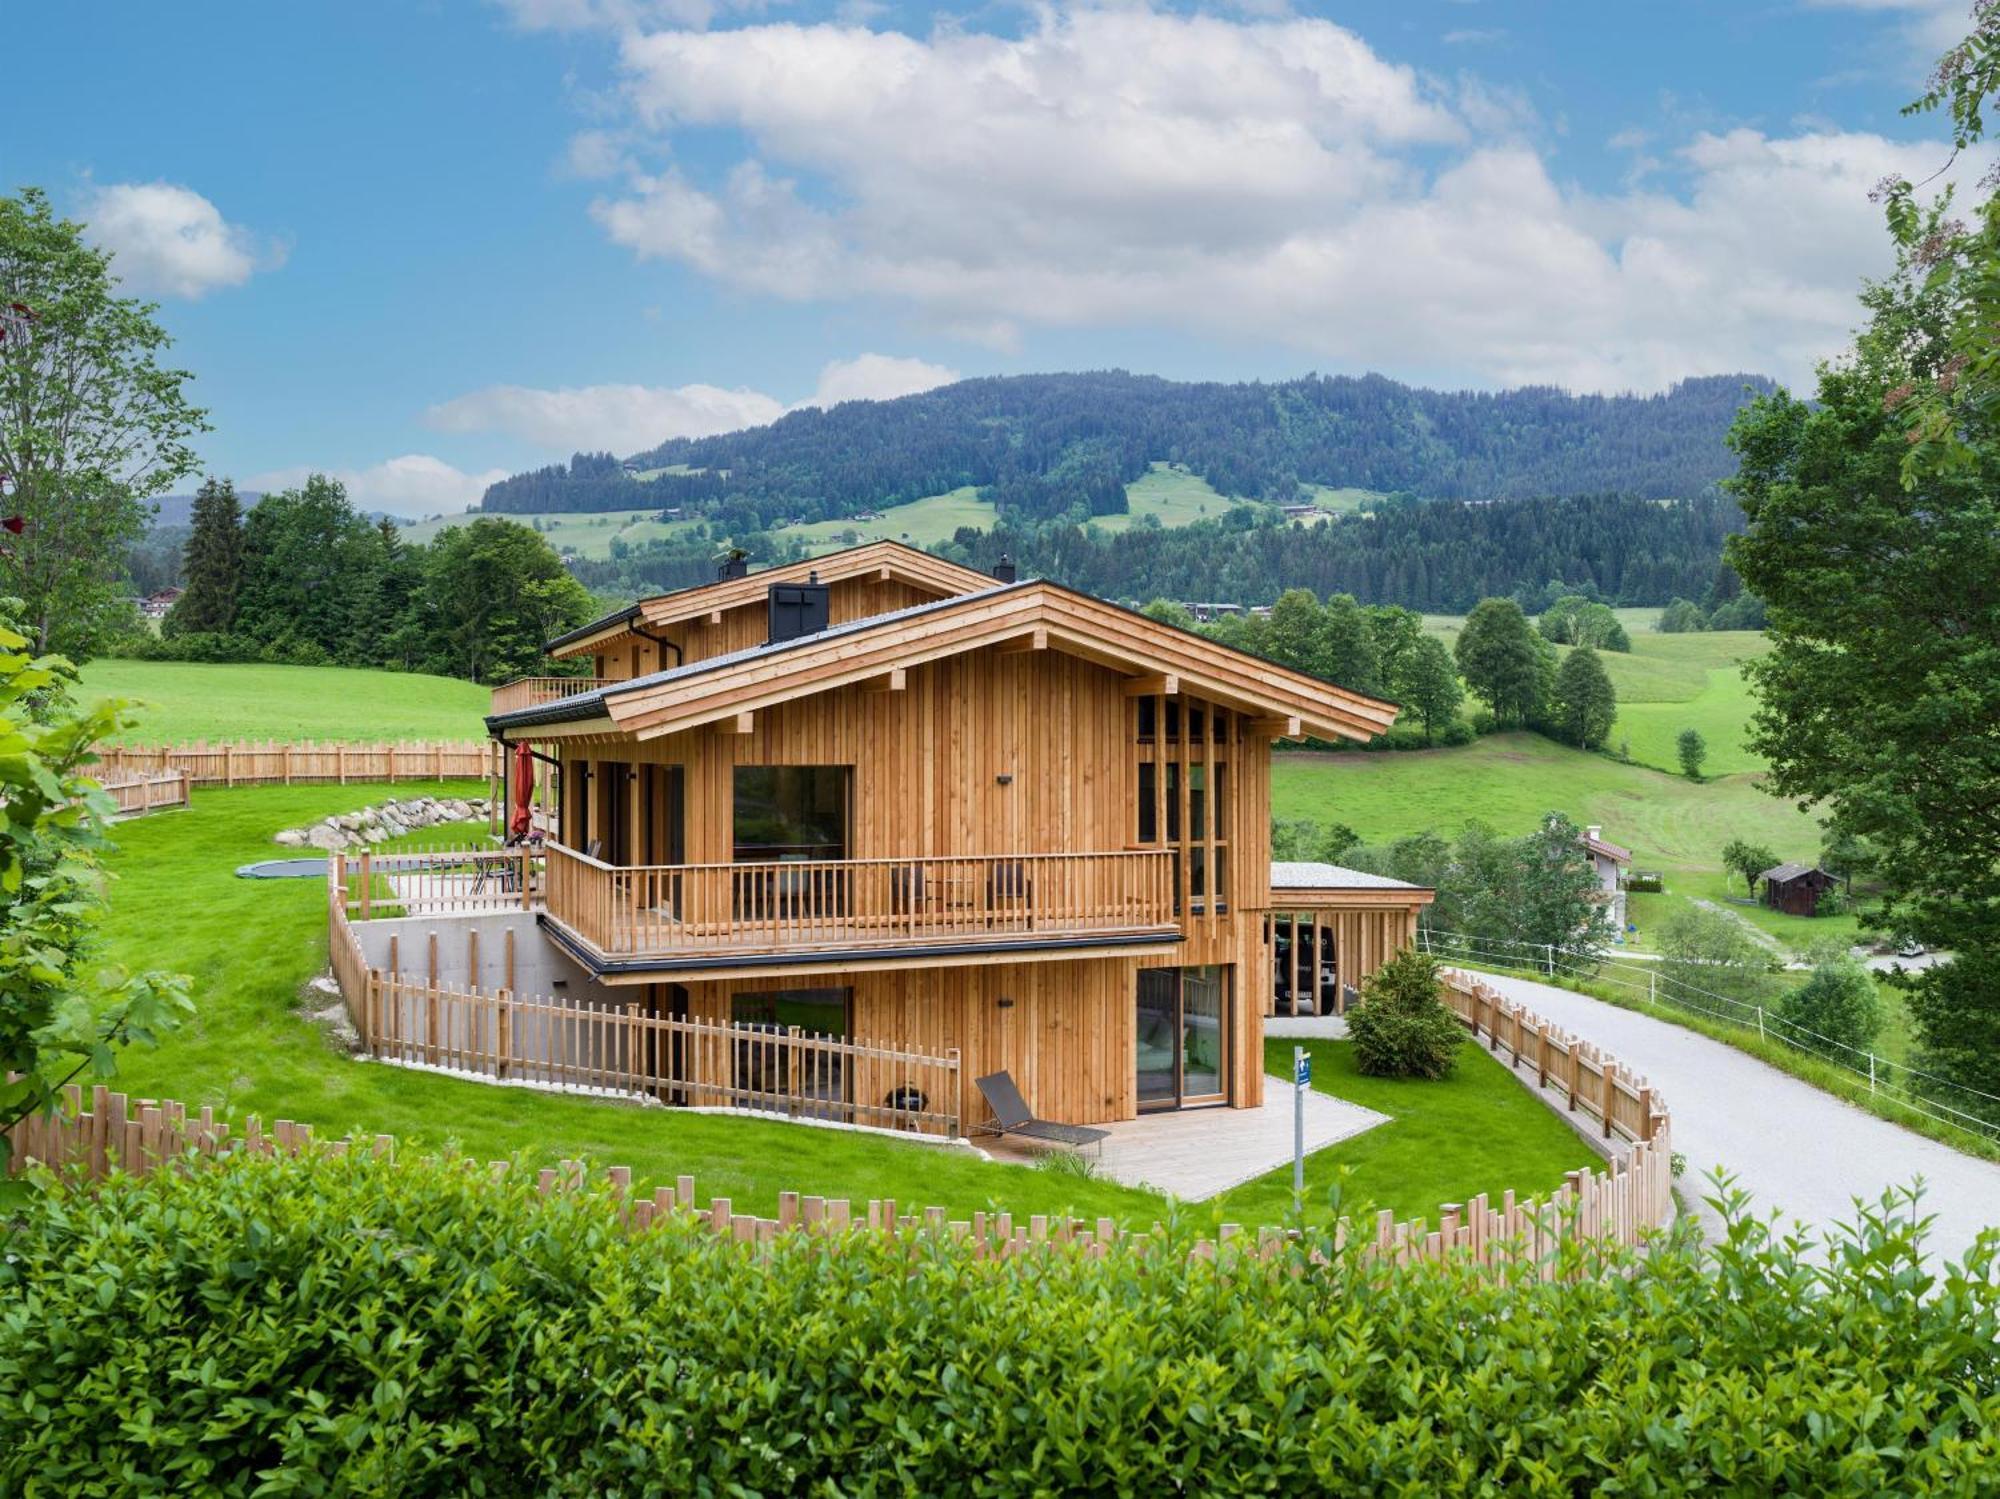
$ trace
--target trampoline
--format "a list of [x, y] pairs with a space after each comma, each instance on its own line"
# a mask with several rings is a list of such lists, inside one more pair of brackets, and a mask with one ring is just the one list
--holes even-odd
[[235, 872], [238, 877], [255, 879], [315, 878], [326, 876], [329, 862], [323, 857], [310, 859], [298, 858], [268, 860], [240, 866]]

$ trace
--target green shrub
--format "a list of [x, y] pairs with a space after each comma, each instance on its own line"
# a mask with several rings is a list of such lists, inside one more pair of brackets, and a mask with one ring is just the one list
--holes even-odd
[[1785, 1241], [1731, 1199], [1728, 1230], [1706, 1251], [1683, 1240], [1602, 1274], [1576, 1256], [1539, 1275], [1487, 1276], [1463, 1266], [1370, 1264], [1318, 1237], [1272, 1256], [1189, 1257], [1186, 1229], [1145, 1251], [982, 1260], [964, 1243], [786, 1238], [762, 1254], [681, 1223], [628, 1237], [601, 1195], [539, 1197], [527, 1181], [494, 1184], [469, 1167], [353, 1159], [258, 1160], [110, 1185], [96, 1199], [51, 1194], [17, 1229], [0, 1261], [0, 1493], [819, 1494], [1600, 1492], [1614, 1473], [1621, 1493], [1865, 1495], [1974, 1492], [2000, 1461], [2000, 1240], [1989, 1234], [1957, 1275], [1920, 1271], [1912, 1206], [1874, 1209], [1830, 1256]]
[[1437, 1079], [1449, 1076], [1455, 1065], [1457, 1048], [1467, 1035], [1464, 1026], [1442, 1000], [1438, 960], [1413, 948], [1400, 952], [1361, 983], [1361, 1004], [1347, 1017], [1358, 1069], [1366, 1075]]
[[1851, 1051], [1866, 1051], [1882, 1028], [1884, 1014], [1873, 976], [1851, 957], [1843, 956], [1820, 961], [1804, 984], [1784, 995], [1776, 1008], [1781, 1019], [1812, 1034], [1792, 1036], [1801, 1046], [1852, 1064]]

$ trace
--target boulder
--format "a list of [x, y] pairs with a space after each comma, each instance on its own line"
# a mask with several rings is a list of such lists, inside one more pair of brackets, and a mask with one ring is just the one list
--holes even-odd
[[279, 832], [275, 837], [275, 842], [285, 847], [302, 847], [307, 845], [308, 837], [306, 830], [296, 829], [288, 829]]
[[315, 826], [306, 833], [304, 842], [309, 846], [324, 850], [333, 851], [343, 849], [347, 846], [348, 841], [343, 831], [328, 824], [323, 823]]

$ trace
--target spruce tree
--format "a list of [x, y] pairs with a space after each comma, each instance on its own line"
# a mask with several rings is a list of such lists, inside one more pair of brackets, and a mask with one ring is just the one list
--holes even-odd
[[231, 480], [210, 478], [199, 488], [192, 512], [192, 530], [184, 550], [183, 573], [184, 591], [163, 623], [162, 633], [171, 636], [199, 633], [227, 634], [235, 622], [244, 561], [243, 529], [240, 506]]

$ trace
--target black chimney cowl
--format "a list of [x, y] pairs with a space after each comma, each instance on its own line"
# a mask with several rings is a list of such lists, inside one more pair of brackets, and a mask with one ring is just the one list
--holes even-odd
[[1017, 569], [1010, 555], [1004, 553], [991, 572], [996, 581], [1005, 584], [1011, 584], [1017, 580]]
[[768, 589], [768, 642], [774, 644], [821, 632], [830, 626], [830, 586], [820, 582], [815, 570], [805, 583], [772, 583]]
[[746, 576], [748, 569], [746, 555], [740, 551], [735, 551], [723, 560], [718, 569], [718, 580], [730, 580]]

